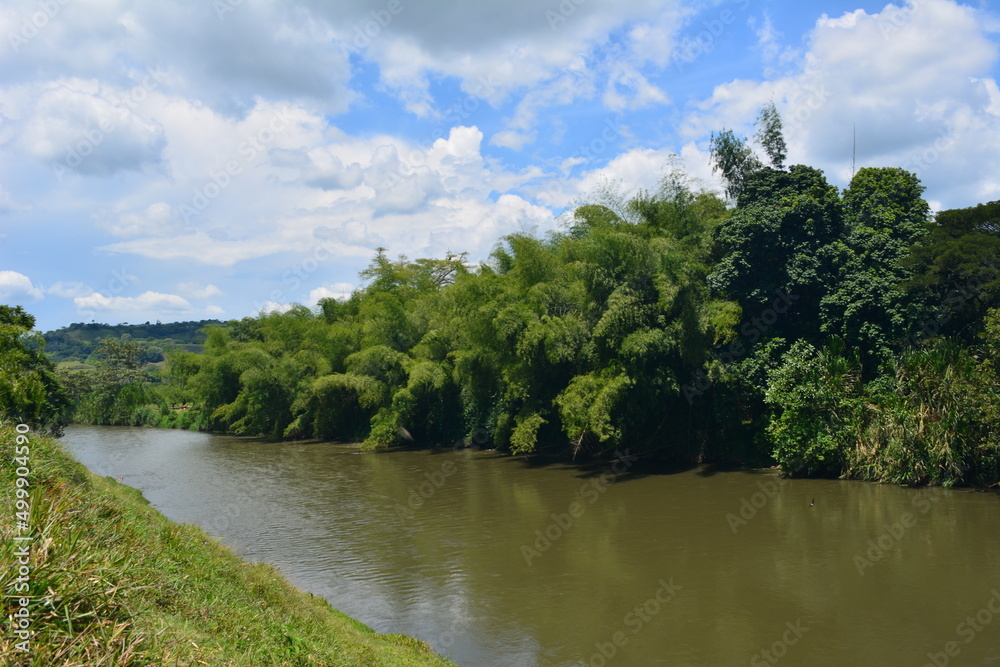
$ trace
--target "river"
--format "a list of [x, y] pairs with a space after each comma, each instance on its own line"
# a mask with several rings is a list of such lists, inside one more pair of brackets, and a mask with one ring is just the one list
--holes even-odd
[[821, 480], [781, 480], [770, 471], [719, 472], [704, 468], [652, 474], [625, 456], [616, 462], [584, 469], [566, 464], [532, 465], [491, 451], [455, 450], [360, 453], [355, 446], [336, 443], [281, 443], [184, 431], [72, 426], [62, 440], [67, 449], [91, 470], [139, 489], [152, 505], [172, 520], [200, 525], [248, 560], [272, 562], [294, 583], [379, 632], [415, 635], [462, 666], [743, 665], [1000, 665], [1000, 498], [996, 494]]

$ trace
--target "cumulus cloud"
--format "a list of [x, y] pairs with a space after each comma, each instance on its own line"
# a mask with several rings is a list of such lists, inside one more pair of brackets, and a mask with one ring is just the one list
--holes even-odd
[[870, 15], [861, 9], [838, 17], [821, 16], [809, 37], [809, 47], [797, 72], [766, 81], [738, 80], [720, 85], [686, 118], [686, 137], [704, 137], [711, 130], [727, 127], [748, 132], [758, 107], [773, 99], [784, 118], [790, 161], [811, 164], [825, 169], [835, 180], [845, 183], [850, 179], [853, 127], [857, 127], [857, 166], [901, 166], [917, 173], [924, 183], [952, 203], [978, 201], [998, 194], [980, 175], [1000, 170], [1000, 121], [994, 96], [995, 80], [987, 74], [997, 65], [998, 48], [983, 31], [980, 10], [946, 0], [924, 0], [901, 7], [889, 5], [881, 12]]
[[[347, 85], [350, 75], [346, 52], [335, 44], [331, 27], [324, 21], [315, 21], [308, 4], [247, 1], [236, 8], [224, 3], [151, 3], [128, 0], [80, 0], [60, 4], [57, 12], [38, 33], [19, 48], [0, 50], [0, 66], [8, 80], [32, 81], [66, 75], [84, 79], [101, 79], [123, 87], [142, 75], [143, 67], [135, 67], [135, 62], [163, 63], [165, 80], [162, 85], [167, 94], [191, 98], [222, 112], [239, 115], [253, 107], [258, 96], [289, 98], [320, 105], [333, 112], [345, 110], [354, 96]], [[16, 0], [6, 4], [0, 23], [17, 32], [22, 21], [40, 9], [34, 0]], [[233, 9], [219, 13], [219, 6]]]
[[[638, 68], [651, 64], [662, 66], [669, 58], [675, 36], [692, 11], [678, 3], [665, 3], [655, 0], [626, 0], [615, 3], [587, 2], [546, 5], [524, 0], [502, 3], [451, 0], [415, 5], [403, 1], [400, 13], [391, 16], [361, 0], [310, 5], [313, 12], [324, 17], [345, 46], [377, 63], [383, 80], [413, 114], [430, 117], [447, 114], [451, 101], [437, 102], [430, 91], [432, 77], [455, 77], [466, 95], [496, 105], [513, 97], [521, 97], [525, 107], [516, 113], [508, 130], [526, 132], [538, 108], [567, 103], [565, 98], [589, 97], [593, 92], [584, 79], [591, 74], [584, 63], [591, 59], [599, 69], [606, 62], [627, 62]], [[636, 104], [649, 104], [666, 98], [651, 83], [638, 83], [642, 75], [637, 75]], [[631, 25], [625, 44], [612, 52], [603, 51], [611, 34]], [[515, 135], [500, 135], [496, 145], [510, 146]], [[572, 85], [567, 88], [565, 75], [570, 73]]]
[[[248, 289], [268, 295], [276, 277], [309, 266], [323, 266], [292, 294], [268, 298], [276, 303], [337, 292], [380, 246], [411, 257], [441, 256], [450, 249], [482, 259], [504, 233], [553, 227], [553, 215], [610, 182], [625, 190], [654, 189], [674, 153], [679, 153], [689, 173], [712, 188], [718, 185], [707, 154], [710, 132], [726, 127], [748, 135], [759, 106], [773, 99], [785, 120], [790, 162], [818, 165], [840, 186], [849, 180], [852, 127], [857, 124], [858, 166], [902, 165], [919, 173], [935, 206], [964, 206], [1000, 197], [1000, 90], [997, 81], [999, 23], [984, 3], [929, 0], [816, 18], [804, 36], [797, 22], [803, 12], [766, 11], [753, 3], [646, 0], [582, 3], [401, 1], [396, 12], [367, 0], [329, 2], [147, 3], [136, 0], [66, 1], [30, 41], [0, 50], [0, 209], [9, 243], [24, 243], [35, 232], [55, 241], [52, 266], [31, 273], [50, 288], [18, 282], [25, 299], [47, 294], [38, 309], [77, 298], [92, 308], [159, 308], [168, 313], [236, 312]], [[87, 263], [104, 251], [142, 259], [144, 296], [94, 296], [94, 289], [70, 279], [104, 272]], [[39, 6], [36, 0], [13, 0], [0, 6], [0, 35], [15, 34]], [[720, 24], [724, 32], [690, 62], [678, 62], [690, 40]], [[238, 271], [254, 277], [238, 287], [230, 278]], [[737, 64], [727, 52], [740, 46]]]
[[195, 282], [179, 283], [176, 290], [183, 296], [192, 299], [200, 300], [223, 295], [223, 291], [216, 286], [211, 284], [205, 285]]
[[31, 99], [25, 101], [25, 107], [17, 112], [24, 117], [18, 124], [18, 142], [26, 154], [52, 166], [60, 176], [69, 172], [105, 176], [121, 171], [136, 171], [159, 163], [165, 142], [162, 127], [144, 120], [117, 102], [94, 81], [58, 80], [46, 86]]
[[322, 286], [314, 289], [310, 291], [309, 296], [306, 302], [308, 306], [316, 306], [321, 299], [331, 298], [339, 300], [349, 298], [356, 287], [349, 283], [340, 282]]
[[151, 291], [147, 291], [135, 297], [108, 296], [97, 292], [84, 296], [75, 297], [74, 302], [77, 307], [83, 310], [98, 311], [124, 311], [128, 312], [147, 311], [186, 311], [191, 309], [191, 305], [183, 298], [177, 295], [159, 293]]
[[51, 285], [46, 289], [46, 293], [66, 298], [73, 298], [86, 296], [94, 292], [93, 290], [80, 282], [67, 282], [61, 281]]
[[514, 130], [506, 130], [495, 133], [489, 141], [492, 145], [509, 148], [513, 150], [519, 151], [526, 145], [532, 143], [536, 140], [537, 133], [531, 132], [521, 132]]
[[176, 233], [179, 226], [171, 205], [165, 202], [155, 202], [141, 211], [114, 213], [103, 211], [94, 215], [94, 220], [99, 226], [115, 236], [129, 237], [144, 236], [166, 236]]
[[622, 64], [615, 67], [608, 80], [603, 99], [605, 106], [612, 111], [620, 112], [626, 109], [638, 109], [657, 104], [667, 104], [669, 99], [665, 92], [648, 81], [639, 71], [627, 65]]
[[[423, 256], [441, 247], [487, 253], [496, 238], [485, 237], [486, 230], [500, 235], [514, 231], [523, 224], [538, 225], [550, 213], [542, 207], [533, 206], [518, 197], [492, 202], [490, 193], [507, 191], [535, 177], [535, 171], [517, 175], [482, 159], [483, 133], [476, 127], [459, 126], [428, 146], [381, 135], [362, 141], [334, 132], [320, 146], [304, 144], [323, 139], [317, 134], [305, 132], [295, 137], [282, 136], [282, 152], [277, 162], [261, 158], [254, 167], [232, 179], [232, 184], [195, 215], [176, 224], [188, 226], [175, 234], [148, 233], [102, 247], [113, 253], [129, 253], [160, 260], [194, 259], [208, 265], [226, 266], [283, 252], [343, 257], [369, 257], [380, 244], [412, 256]], [[332, 165], [356, 164], [362, 180], [350, 189], [330, 189], [314, 180], [319, 165]], [[153, 213], [168, 219], [164, 206], [136, 214], [120, 215], [106, 228], [121, 231], [138, 231]], [[255, 191], [267, 188], [267, 201], [258, 204]], [[476, 227], [484, 232], [472, 234], [468, 228], [480, 218], [487, 218]], [[239, 218], [239, 225], [213, 222]], [[173, 203], [174, 219], [181, 203]]]
[[34, 285], [29, 277], [18, 272], [3, 269], [0, 273], [0, 300], [11, 302], [28, 300], [32, 301], [42, 299], [44, 296], [43, 291]]
[[296, 305], [293, 303], [282, 303], [271, 301], [265, 302], [259, 311], [259, 314], [278, 313], [285, 313], [292, 309]]

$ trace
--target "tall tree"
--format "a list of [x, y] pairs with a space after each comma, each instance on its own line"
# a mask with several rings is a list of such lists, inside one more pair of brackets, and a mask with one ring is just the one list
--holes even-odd
[[831, 275], [831, 245], [842, 233], [844, 223], [838, 190], [827, 182], [822, 172], [810, 167], [795, 165], [785, 172], [765, 167], [748, 179], [737, 210], [717, 228], [716, 239], [723, 256], [708, 277], [709, 284], [721, 295], [736, 300], [743, 309], [744, 319], [741, 331], [749, 344], [779, 336], [792, 340], [803, 338], [815, 341], [819, 338], [819, 308]]
[[148, 378], [142, 369], [141, 357], [145, 348], [129, 338], [127, 334], [120, 339], [108, 338], [101, 341], [95, 354], [98, 359], [97, 368], [94, 373], [92, 390], [81, 398], [76, 408], [76, 420], [86, 423], [112, 425], [139, 425], [155, 420], [161, 399], [150, 385]]
[[922, 197], [923, 187], [915, 175], [900, 168], [862, 168], [855, 176], [843, 197], [845, 237], [837, 243], [836, 277], [823, 301], [823, 332], [841, 336], [848, 347], [861, 348], [868, 375], [875, 371], [874, 365], [891, 358], [894, 345], [900, 341], [922, 316], [923, 308], [918, 301], [907, 297], [900, 284], [914, 273], [904, 262], [912, 246], [925, 236], [930, 215], [929, 207]]
[[725, 184], [725, 192], [731, 201], [738, 202], [742, 194], [748, 179], [755, 173], [761, 169], [763, 165], [745, 139], [736, 135], [732, 130], [724, 129], [717, 134], [713, 133], [710, 142], [710, 155], [714, 173], [719, 173]]
[[983, 329], [984, 318], [989, 309], [1000, 307], [1000, 200], [968, 208], [940, 211], [931, 225], [924, 243], [917, 244], [904, 262], [911, 271], [911, 276], [903, 286], [911, 296], [933, 306], [911, 334], [913, 339], [943, 335], [957, 337], [967, 344], [972, 344]]
[[35, 428], [50, 430], [58, 435], [69, 419], [70, 404], [68, 398], [55, 373], [54, 366], [43, 354], [44, 340], [39, 332], [34, 331], [35, 319], [20, 306], [0, 305], [0, 416], [21, 423], [27, 423]]
[[787, 148], [783, 134], [783, 125], [781, 117], [772, 101], [762, 107], [758, 114], [756, 121], [757, 130], [755, 137], [762, 146], [769, 159], [772, 168], [783, 171], [785, 160], [787, 156]]

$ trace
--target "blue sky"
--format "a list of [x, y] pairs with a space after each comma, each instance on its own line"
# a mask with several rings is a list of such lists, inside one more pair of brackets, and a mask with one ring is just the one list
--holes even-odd
[[711, 131], [727, 127], [749, 136], [757, 109], [772, 100], [784, 117], [791, 162], [819, 167], [841, 188], [850, 180], [852, 131], [857, 128], [857, 166], [902, 166], [919, 174], [934, 209], [968, 206], [1000, 198], [1000, 6], [984, 1], [918, 0], [896, 5], [873, 2], [586, 0], [489, 2], [470, 0], [341, 0], [337, 2], [23, 0], [0, 5], [0, 303], [24, 305], [44, 331], [80, 321], [125, 322], [230, 319], [351, 293], [378, 246], [414, 259], [466, 251], [473, 262], [486, 258], [499, 238], [514, 231], [556, 229], [562, 215], [610, 183], [624, 193], [653, 188], [668, 170], [681, 168], [707, 190], [719, 188], [706, 155]]

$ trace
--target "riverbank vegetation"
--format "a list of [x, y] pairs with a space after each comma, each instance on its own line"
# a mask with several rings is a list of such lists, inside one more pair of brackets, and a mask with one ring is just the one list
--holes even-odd
[[[15, 531], [15, 495], [7, 492], [0, 502], [0, 561], [8, 621], [26, 599], [28, 628], [31, 632], [27, 645], [8, 628], [0, 639], [0, 661], [11, 666], [104, 665], [111, 667], [150, 665], [288, 666], [293, 665], [450, 665], [417, 640], [401, 635], [381, 635], [331, 608], [324, 600], [294, 589], [272, 566], [246, 563], [194, 526], [174, 524], [149, 507], [137, 490], [92, 474], [66, 454], [54, 440], [29, 434], [16, 443], [18, 433], [10, 423], [0, 428], [0, 444], [5, 452], [0, 465], [0, 484], [6, 489], [18, 489], [15, 445], [25, 450], [30, 507], [26, 530]], [[21, 545], [27, 545], [29, 567], [27, 575], [18, 574]], [[17, 536], [31, 536], [28, 542], [14, 541]]]
[[900, 168], [861, 168], [842, 192], [812, 166], [788, 165], [780, 118], [771, 104], [761, 112], [754, 142], [724, 131], [712, 138], [712, 158], [726, 185], [725, 197], [699, 188], [678, 169], [670, 169], [655, 192], [623, 193], [611, 183], [564, 217], [558, 230], [542, 237], [522, 231], [502, 238], [487, 261], [473, 266], [463, 254], [411, 261], [380, 248], [350, 299], [321, 301], [316, 310], [301, 306], [208, 328], [203, 354], [170, 351], [156, 402], [132, 382], [130, 410], [105, 412], [79, 399], [76, 417], [96, 423], [120, 423], [127, 413], [141, 423], [287, 438], [361, 439], [369, 448], [404, 444], [429, 447], [474, 439], [519, 455], [604, 456], [617, 449], [688, 464], [779, 465], [788, 476], [837, 476], [911, 484], [992, 485], [1000, 481], [1000, 385], [995, 357], [1000, 340], [1000, 201], [932, 215], [917, 176]]

